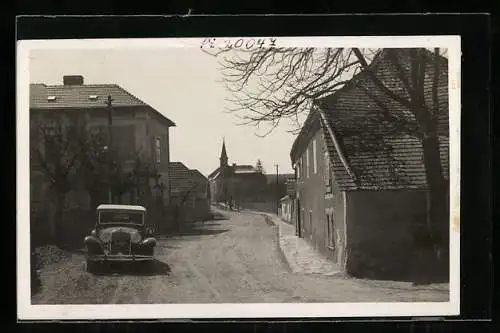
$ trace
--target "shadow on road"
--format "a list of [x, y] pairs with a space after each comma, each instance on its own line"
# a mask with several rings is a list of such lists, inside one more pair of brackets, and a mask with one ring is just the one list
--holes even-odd
[[218, 212], [211, 212], [208, 217], [203, 220], [204, 222], [209, 221], [230, 220], [229, 219], [229, 217], [222, 213]]
[[172, 237], [193, 236], [198, 236], [215, 235], [224, 233], [230, 230], [224, 223], [218, 222], [224, 220], [229, 220], [226, 218], [220, 218], [216, 220], [207, 220], [191, 222], [183, 222], [181, 225], [179, 230], [173, 231], [157, 236], [157, 239], [160, 240], [167, 239]]
[[112, 275], [116, 274], [121, 275], [144, 276], [169, 275], [171, 271], [170, 265], [164, 262], [155, 259], [151, 262], [122, 263], [108, 263], [104, 265], [94, 272], [95, 275]]
[[230, 230], [228, 229], [216, 229], [196, 228], [192, 228], [194, 229], [189, 229], [183, 230], [178, 233], [178, 236], [197, 236], [214, 235], [221, 234], [226, 232]]
[[181, 229], [178, 232], [178, 236], [209, 235], [214, 235], [223, 233], [229, 231], [229, 230], [224, 224], [219, 222], [216, 220], [208, 220], [204, 221], [188, 222], [183, 224]]

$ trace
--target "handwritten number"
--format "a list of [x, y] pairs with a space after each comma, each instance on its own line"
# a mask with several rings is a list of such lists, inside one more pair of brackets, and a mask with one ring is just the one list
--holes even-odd
[[[229, 40], [224, 40], [224, 48], [228, 49], [245, 47], [247, 49], [251, 49], [257, 45], [259, 49], [263, 47], [267, 44], [270, 47], [276, 47], [276, 38], [271, 38], [267, 39], [259, 38], [257, 41], [253, 39], [247, 39], [240, 38], [233, 43]], [[211, 48], [215, 48], [217, 43], [216, 38], [205, 38], [201, 44], [200, 48], [208, 47]]]
[[255, 45], [255, 40], [253, 39], [251, 39], [247, 41], [245, 45], [246, 49], [250, 49], [251, 48]]
[[225, 47], [226, 49], [230, 49], [234, 46], [232, 46], [230, 41], [229, 40], [225, 40]]
[[234, 47], [237, 48], [241, 47], [243, 43], [243, 39], [239, 39], [235, 42]]
[[215, 38], [205, 38], [203, 41], [201, 46], [199, 47], [203, 48], [207, 43], [210, 48], [214, 48], [215, 46]]

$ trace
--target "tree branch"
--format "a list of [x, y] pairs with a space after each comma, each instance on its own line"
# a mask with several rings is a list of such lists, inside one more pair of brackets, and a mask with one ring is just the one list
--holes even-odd
[[413, 107], [408, 100], [398, 95], [389, 89], [373, 72], [368, 66], [365, 58], [362, 54], [359, 49], [355, 48], [352, 50], [359, 60], [361, 64], [365, 69], [366, 73], [378, 88], [380, 89], [392, 99], [396, 101], [406, 108], [410, 109]]

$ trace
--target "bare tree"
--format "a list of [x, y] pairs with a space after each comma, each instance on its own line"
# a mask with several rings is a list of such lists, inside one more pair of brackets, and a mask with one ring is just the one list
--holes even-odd
[[[446, 183], [441, 165], [438, 132], [438, 121], [441, 114], [448, 111], [439, 107], [438, 90], [440, 78], [443, 73], [442, 67], [443, 63], [447, 66], [447, 61], [441, 57], [441, 50], [437, 48], [432, 52], [426, 49], [377, 49], [339, 48], [335, 49], [301, 48], [263, 48], [250, 51], [218, 51], [212, 54], [220, 59], [224, 84], [232, 96], [228, 110], [243, 120], [242, 124], [258, 126], [265, 123], [271, 127], [264, 135], [270, 134], [284, 119], [290, 119], [295, 123], [294, 133], [301, 128], [301, 116], [309, 111], [313, 102], [318, 99], [333, 94], [347, 84], [356, 84], [357, 73], [363, 71], [378, 91], [382, 92], [385, 98], [379, 98], [368, 89], [363, 90], [379, 107], [380, 114], [375, 121], [391, 130], [417, 138], [422, 144], [427, 183], [430, 190], [428, 209], [428, 229], [435, 245], [439, 242], [440, 233], [435, 230], [446, 220]], [[390, 82], [378, 75], [371, 64], [382, 52], [386, 52], [388, 60], [395, 73]], [[431, 103], [426, 98], [426, 86], [431, 76]], [[407, 117], [393, 112], [395, 104], [398, 109], [407, 110], [411, 116]]]
[[56, 245], [60, 247], [64, 245], [64, 241], [62, 236], [63, 228], [62, 224], [64, 207], [67, 193], [72, 189], [73, 176], [79, 162], [80, 150], [79, 141], [78, 137], [81, 133], [81, 128], [76, 124], [72, 124], [66, 125], [61, 118], [52, 118], [41, 121], [34, 121], [31, 125], [32, 134], [31, 154], [35, 164], [37, 163], [48, 181], [55, 198], [55, 211], [54, 220]]

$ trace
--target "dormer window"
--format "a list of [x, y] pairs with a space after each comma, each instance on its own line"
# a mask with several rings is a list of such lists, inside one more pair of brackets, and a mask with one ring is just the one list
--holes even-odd
[[98, 96], [96, 95], [90, 95], [89, 98], [90, 100], [94, 100], [94, 101], [98, 99]]
[[49, 101], [56, 101], [56, 96], [48, 96], [47, 99]]

